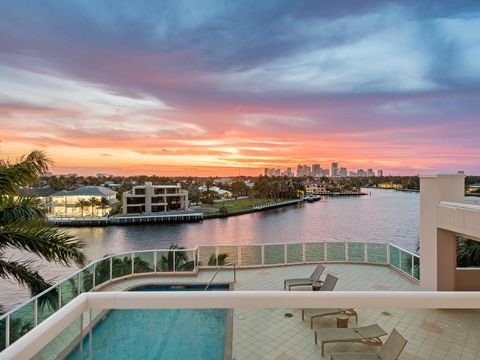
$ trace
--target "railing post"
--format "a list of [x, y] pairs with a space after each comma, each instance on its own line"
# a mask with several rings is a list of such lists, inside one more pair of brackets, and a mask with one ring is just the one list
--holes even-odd
[[398, 250], [399, 258], [399, 269], [400, 271], [405, 273], [405, 272], [402, 268], [402, 252], [399, 248]]
[[411, 257], [412, 262], [411, 260], [411, 276], [414, 277], [414, 260], [415, 256], [413, 254]]
[[216, 263], [215, 261], [216, 266], [219, 266], [218, 258], [219, 254], [219, 248], [217, 245], [215, 248], [215, 253], [216, 255], [215, 254]]
[[157, 252], [155, 251], [153, 251], [153, 264], [154, 262], [153, 266], [154, 272], [157, 272]]
[[62, 301], [62, 293], [61, 289], [62, 287], [62, 283], [61, 283], [57, 286], [58, 290], [58, 309], [62, 308], [61, 307]]
[[241, 265], [241, 247], [239, 246], [237, 246], [237, 261], [239, 268]]
[[93, 277], [92, 275], [93, 280], [92, 287], [93, 285], [92, 289], [94, 289], [96, 285], [96, 263], [94, 263], [93, 266], [93, 271], [92, 273]]
[[265, 264], [265, 251], [263, 243], [261, 246], [261, 262], [262, 268]]
[[134, 253], [131, 253], [130, 258], [131, 256], [131, 273], [133, 276], [134, 272]]
[[34, 327], [38, 325], [38, 298], [35, 298], [34, 303]]
[[113, 269], [112, 271], [113, 265], [113, 256], [110, 256], [109, 261], [109, 274], [110, 272], [109, 277], [111, 281], [113, 277]]
[[391, 259], [390, 248], [391, 248], [389, 243], [388, 245], [387, 243], [387, 262], [390, 267], [391, 267]]
[[364, 243], [364, 263], [368, 263], [368, 243]]
[[284, 244], [284, 265], [288, 264], [287, 263], [287, 259], [288, 255], [287, 250], [288, 246], [287, 248], [287, 244]]
[[[172, 261], [173, 268], [172, 271], [175, 272], [176, 270], [176, 250], [173, 250]], [[170, 251], [172, 251], [171, 249]]]
[[324, 243], [324, 261], [327, 262], [328, 262], [328, 243], [326, 240]]
[[77, 297], [80, 294], [81, 290], [81, 275], [80, 277], [81, 272], [80, 271], [77, 275]]
[[194, 264], [194, 271], [197, 267], [197, 252], [198, 248], [194, 250], [194, 260], [193, 258]]
[[306, 244], [304, 243], [302, 243], [302, 263], [305, 264], [306, 262]]
[[349, 261], [348, 246], [348, 242], [345, 242], [345, 261], [347, 262]]
[[10, 315], [7, 315], [6, 320], [6, 324], [5, 322], [6, 327], [5, 332], [5, 347], [8, 347], [10, 344]]

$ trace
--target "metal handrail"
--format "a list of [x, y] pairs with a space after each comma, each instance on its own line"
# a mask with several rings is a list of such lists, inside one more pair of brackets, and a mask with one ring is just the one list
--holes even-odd
[[208, 291], [207, 290], [212, 283], [216, 276], [224, 267], [233, 265], [234, 273], [234, 282], [236, 282], [236, 266], [235, 262], [228, 262], [230, 263], [226, 263], [218, 267], [216, 271], [211, 279], [205, 288], [204, 291]]

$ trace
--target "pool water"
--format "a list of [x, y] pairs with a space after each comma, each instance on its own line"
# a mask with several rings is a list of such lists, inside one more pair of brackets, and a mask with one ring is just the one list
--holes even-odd
[[[219, 359], [224, 359], [224, 349], [227, 318], [227, 309], [178, 309], [150, 310], [111, 310], [92, 329], [93, 359], [117, 360], [122, 359], [163, 359], [167, 360], [186, 359], [212, 360]], [[169, 285], [148, 285], [131, 290], [135, 291], [202, 291], [206, 285], [181, 286]], [[86, 335], [83, 341], [83, 359], [89, 359], [89, 339]], [[78, 346], [67, 356], [67, 360], [80, 359], [80, 350]], [[228, 290], [228, 285], [215, 285], [208, 289], [213, 291]]]

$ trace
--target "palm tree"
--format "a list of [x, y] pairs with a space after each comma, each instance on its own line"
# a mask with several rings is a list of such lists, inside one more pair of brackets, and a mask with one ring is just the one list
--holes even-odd
[[102, 210], [102, 216], [105, 216], [105, 210], [108, 206], [109, 208], [110, 203], [108, 199], [104, 197], [103, 196], [100, 200], [99, 206]]
[[457, 237], [457, 266], [464, 267], [476, 267], [480, 266], [480, 241], [477, 241], [461, 237]]
[[16, 260], [5, 257], [4, 249], [13, 248], [31, 253], [45, 260], [59, 263], [67, 267], [73, 262], [83, 266], [85, 257], [82, 251], [83, 243], [67, 233], [51, 226], [47, 222], [45, 209], [41, 207], [40, 201], [36, 198], [15, 196], [20, 186], [26, 186], [38, 180], [39, 176], [46, 172], [51, 161], [43, 151], [34, 151], [27, 155], [23, 155], [15, 164], [0, 160], [0, 278], [5, 279], [10, 278], [29, 288], [33, 295], [38, 294], [52, 285], [42, 277], [34, 266], [33, 260]]
[[91, 216], [94, 217], [94, 208], [98, 207], [100, 204], [100, 200], [99, 200], [95, 197], [91, 197], [89, 200], [89, 201], [91, 208]]
[[85, 208], [90, 206], [90, 202], [88, 200], [80, 199], [75, 205], [81, 209], [81, 217], [85, 216], [84, 215], [84, 210]]
[[188, 254], [184, 251], [180, 251], [185, 248], [172, 243], [169, 250], [177, 250], [175, 251], [168, 251], [167, 255], [162, 255], [158, 261], [158, 268], [160, 271], [169, 272], [173, 271], [174, 263], [175, 265], [175, 271], [189, 271], [194, 269], [194, 261], [188, 258]]

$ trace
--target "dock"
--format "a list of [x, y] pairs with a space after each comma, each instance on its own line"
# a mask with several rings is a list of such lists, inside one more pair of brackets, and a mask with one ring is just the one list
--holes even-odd
[[203, 213], [199, 212], [193, 213], [185, 213], [163, 214], [141, 215], [122, 215], [106, 217], [49, 217], [48, 221], [56, 226], [67, 227], [102, 227], [112, 225], [119, 225], [117, 226], [151, 223], [168, 223], [191, 222], [199, 222], [203, 220]]

